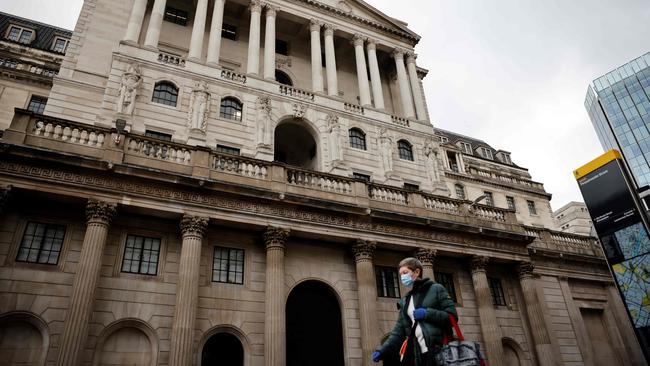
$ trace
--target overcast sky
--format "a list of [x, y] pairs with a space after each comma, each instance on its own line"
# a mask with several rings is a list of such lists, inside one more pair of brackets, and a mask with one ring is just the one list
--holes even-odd
[[[557, 209], [569, 201], [582, 199], [572, 174], [573, 170], [601, 154], [602, 150], [583, 105], [586, 88], [592, 80], [624, 63], [650, 51], [650, 0], [365, 0], [388, 15], [407, 22], [422, 38], [417, 48], [419, 65], [431, 71], [424, 82], [428, 105], [434, 126], [485, 140], [495, 148], [510, 151], [514, 162], [529, 169], [533, 179], [545, 183], [546, 191], [553, 193], [552, 206]], [[83, 0], [0, 0], [0, 10], [73, 30]]]

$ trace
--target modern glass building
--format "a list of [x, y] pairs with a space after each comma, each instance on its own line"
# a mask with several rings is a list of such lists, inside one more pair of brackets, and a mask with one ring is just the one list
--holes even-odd
[[633, 176], [638, 189], [643, 190], [645, 186], [650, 186], [650, 52], [596, 79], [588, 89], [585, 102], [585, 106], [604, 150], [616, 149], [621, 151]]

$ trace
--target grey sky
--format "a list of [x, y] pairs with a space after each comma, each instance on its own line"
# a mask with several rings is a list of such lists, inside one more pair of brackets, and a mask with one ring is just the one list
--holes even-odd
[[[485, 140], [494, 147], [512, 152], [513, 162], [530, 169], [533, 179], [545, 183], [546, 190], [554, 194], [552, 205], [555, 210], [569, 201], [582, 199], [571, 171], [603, 152], [583, 106], [586, 87], [593, 79], [650, 50], [650, 2], [644, 0], [365, 0], [390, 16], [406, 21], [423, 38], [415, 50], [419, 53], [418, 64], [430, 70], [425, 82], [428, 106], [435, 126]], [[0, 10], [73, 30], [83, 0], [0, 0]]]

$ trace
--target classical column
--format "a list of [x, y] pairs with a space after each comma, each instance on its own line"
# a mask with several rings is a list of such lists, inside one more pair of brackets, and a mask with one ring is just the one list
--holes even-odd
[[533, 276], [533, 271], [534, 267], [532, 263], [528, 262], [521, 262], [518, 268], [520, 283], [523, 293], [526, 310], [530, 324], [531, 331], [538, 360], [539, 366], [550, 366], [558, 364], [554, 358], [554, 351], [539, 300], [537, 295], [535, 283]]
[[223, 25], [223, 20], [225, 0], [215, 0], [210, 30], [210, 34], [208, 46], [207, 63], [211, 65], [218, 65], [219, 63], [221, 42]]
[[428, 279], [434, 280], [434, 264], [437, 251], [434, 249], [418, 248], [415, 253], [415, 256], [421, 263], [423, 267], [423, 277]]
[[415, 113], [410, 88], [406, 71], [404, 61], [404, 51], [396, 48], [393, 53], [393, 56], [395, 60], [401, 100], [404, 113], [405, 117], [410, 118], [415, 118]]
[[485, 268], [490, 258], [482, 256], [474, 256], [471, 261], [472, 273], [472, 277], [476, 300], [478, 308], [481, 329], [483, 337], [483, 341], [487, 356], [487, 360], [490, 365], [504, 365], [504, 360], [502, 344], [501, 330], [498, 324], [490, 290]]
[[312, 82], [312, 90], [315, 92], [323, 92], [322, 62], [320, 34], [321, 22], [315, 19], [311, 19], [310, 23], [311, 45], [311, 60]]
[[328, 90], [328, 96], [338, 96], [338, 90], [337, 71], [335, 53], [334, 42], [333, 38], [334, 30], [334, 26], [325, 23], [324, 28], [325, 49], [326, 67], [326, 71]]
[[116, 211], [116, 204], [93, 200], [89, 200], [86, 209], [87, 226], [76, 271], [73, 282], [71, 295], [61, 339], [61, 344], [57, 361], [57, 366], [77, 365], [83, 350], [83, 346], [86, 339], [89, 321], [91, 317], [96, 285], [100, 275], [103, 252], [110, 223]]
[[266, 366], [276, 366], [285, 365], [286, 361], [286, 353], [285, 344], [286, 340], [285, 307], [285, 301], [286, 295], [284, 281], [284, 264], [285, 244], [290, 232], [288, 229], [269, 226], [263, 236], [264, 241], [266, 248], [266, 281], [265, 314], [264, 357]]
[[353, 40], [355, 50], [356, 62], [356, 66], [360, 99], [360, 104], [364, 106], [371, 106], [371, 101], [369, 85], [367, 74], [365, 55], [364, 47], [364, 43], [366, 38], [359, 34], [355, 34]]
[[417, 55], [412, 52], [408, 52], [406, 61], [410, 80], [411, 88], [413, 94], [413, 98], [415, 103], [415, 108], [418, 120], [426, 120], [426, 113], [424, 99], [421, 88], [419, 79], [417, 75], [416, 62]]
[[250, 4], [251, 15], [248, 47], [247, 70], [248, 74], [258, 75], [259, 71], [260, 36], [261, 18], [262, 5], [259, 0], [252, 0]]
[[124, 39], [126, 41], [133, 44], [137, 44], [141, 30], [146, 9], [147, 4], [147, 0], [134, 0], [134, 2], [126, 32]]
[[208, 4], [208, 0], [197, 0], [197, 5], [193, 25], [190, 43], [190, 47], [188, 57], [189, 60], [198, 61], [202, 58], [203, 45], [205, 30], [205, 25], [207, 14]]
[[267, 4], [266, 7], [266, 15], [264, 55], [263, 75], [265, 79], [275, 80], [275, 71], [276, 67], [275, 56], [276, 52], [275, 48], [276, 36], [275, 27], [277, 8]]
[[362, 354], [362, 365], [367, 366], [372, 365], [371, 354], [379, 344], [380, 338], [376, 306], [377, 297], [375, 276], [372, 259], [374, 251], [376, 247], [376, 243], [372, 241], [359, 240], [352, 247], [355, 259], [358, 291]]
[[152, 12], [149, 20], [149, 24], [145, 40], [145, 47], [152, 49], [157, 49], [158, 45], [161, 28], [166, 5], [166, 0], [155, 0], [152, 10]]
[[171, 346], [169, 360], [169, 366], [192, 365], [194, 327], [198, 302], [199, 278], [202, 239], [208, 226], [208, 218], [184, 215], [180, 223], [182, 235], [182, 241], [177, 289], [176, 294], [175, 310], [171, 333]]
[[385, 108], [382, 88], [380, 75], [376, 52], [376, 41], [369, 39], [366, 46], [368, 54], [368, 62], [370, 70], [371, 81], [372, 87], [372, 91], [374, 99], [374, 104], [375, 108], [381, 109]]

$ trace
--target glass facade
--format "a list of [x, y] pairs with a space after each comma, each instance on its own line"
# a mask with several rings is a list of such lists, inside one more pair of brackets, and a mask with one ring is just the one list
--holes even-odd
[[585, 101], [585, 105], [600, 141], [605, 150], [616, 149], [621, 151], [634, 178], [638, 188], [650, 185], [650, 52], [638, 58], [595, 80], [588, 89]]

